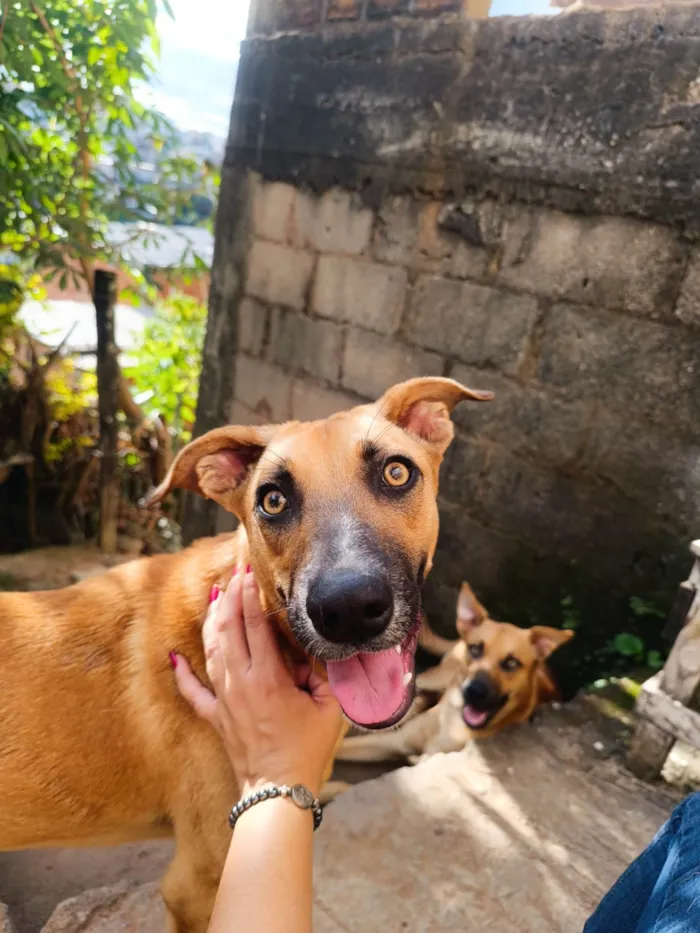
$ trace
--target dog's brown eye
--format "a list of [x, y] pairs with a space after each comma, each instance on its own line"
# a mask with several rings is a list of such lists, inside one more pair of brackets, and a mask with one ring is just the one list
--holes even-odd
[[411, 478], [411, 471], [407, 465], [400, 461], [391, 461], [385, 465], [383, 476], [385, 481], [389, 486], [397, 488], [407, 485]]
[[484, 651], [484, 647], [482, 643], [477, 643], [475, 644], [471, 644], [468, 646], [468, 650], [470, 657], [474, 660], [478, 660], [482, 658]]
[[267, 492], [263, 498], [261, 504], [261, 508], [267, 515], [274, 516], [280, 515], [288, 507], [287, 499], [281, 491], [275, 489]]
[[512, 656], [508, 656], [500, 663], [500, 667], [501, 667], [503, 671], [509, 673], [514, 672], [522, 667], [521, 663], [516, 657]]

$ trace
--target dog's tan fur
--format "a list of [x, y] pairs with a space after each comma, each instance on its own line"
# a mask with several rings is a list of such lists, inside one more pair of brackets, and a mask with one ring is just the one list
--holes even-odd
[[[493, 621], [467, 584], [463, 583], [458, 601], [457, 627], [460, 638], [454, 641], [441, 638], [431, 631], [424, 619], [420, 642], [422, 647], [434, 656], [442, 656], [439, 664], [418, 677], [419, 694], [409, 719], [396, 731], [372, 735], [353, 736], [345, 739], [337, 755], [339, 761], [371, 762], [404, 759], [414, 763], [424, 756], [462, 750], [470, 740], [488, 737], [512, 725], [528, 721], [538, 706], [559, 698], [558, 690], [545, 660], [557, 648], [571, 639], [575, 633], [541, 626], [530, 629]], [[501, 689], [510, 695], [509, 701], [484, 729], [473, 731], [464, 721], [461, 685], [479, 671], [486, 671], [501, 684]], [[522, 666], [512, 672], [504, 672], [500, 662], [509, 657], [516, 658]], [[483, 656], [477, 661], [469, 657], [469, 645], [483, 645]], [[439, 697], [438, 702], [431, 706], [430, 695]]]
[[[300, 653], [277, 594], [288, 583], [293, 563], [303, 557], [322, 520], [331, 520], [340, 502], [369, 525], [378, 542], [399, 542], [411, 555], [425, 554], [429, 570], [439, 530], [436, 503], [439, 463], [454, 434], [449, 412], [461, 399], [490, 399], [446, 379], [424, 379], [395, 386], [378, 402], [313, 423], [296, 423], [275, 427], [223, 427], [199, 438], [182, 451], [154, 500], [162, 499], [174, 486], [191, 489], [216, 501], [242, 519], [236, 533], [203, 540], [179, 554], [135, 561], [62, 591], [0, 594], [0, 621], [4, 661], [0, 709], [0, 850], [45, 846], [113, 844], [135, 839], [174, 835], [177, 851], [161, 885], [172, 933], [205, 933], [230, 838], [226, 815], [238, 796], [235, 781], [219, 736], [179, 698], [167, 655], [172, 649], [187, 657], [200, 680], [207, 682], [200, 632], [212, 585], [226, 586], [235, 567], [252, 562], [266, 610], [275, 610], [284, 651], [289, 658]], [[369, 439], [412, 458], [423, 476], [408, 510], [372, 503], [362, 479], [358, 445]], [[268, 538], [254, 518], [256, 485], [282, 457], [288, 463], [305, 494], [308, 516], [293, 536]]]

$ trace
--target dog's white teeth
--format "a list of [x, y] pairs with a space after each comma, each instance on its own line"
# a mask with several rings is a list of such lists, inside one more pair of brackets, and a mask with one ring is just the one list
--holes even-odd
[[395, 648], [397, 654], [400, 655], [402, 654], [402, 646], [400, 645], [396, 645]]
[[413, 676], [412, 672], [408, 672], [404, 675], [403, 682], [403, 686], [407, 686], [411, 683]]

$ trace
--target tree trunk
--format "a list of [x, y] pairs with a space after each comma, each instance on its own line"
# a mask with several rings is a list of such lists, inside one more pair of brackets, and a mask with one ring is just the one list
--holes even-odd
[[96, 269], [94, 283], [94, 301], [96, 313], [97, 337], [97, 368], [101, 456], [99, 546], [106, 553], [115, 553], [117, 549], [118, 516], [120, 484], [118, 466], [118, 434], [117, 413], [119, 402], [119, 380], [118, 351], [115, 341], [114, 311], [116, 300], [116, 277], [114, 273]]

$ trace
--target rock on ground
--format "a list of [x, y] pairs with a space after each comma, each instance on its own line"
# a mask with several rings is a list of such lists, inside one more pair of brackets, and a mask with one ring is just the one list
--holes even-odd
[[[486, 742], [473, 744], [462, 754], [436, 756], [414, 768], [405, 768], [355, 787], [329, 807], [316, 840], [314, 933], [369, 933], [382, 930], [410, 933], [463, 933], [466, 928], [497, 933], [576, 933], [603, 894], [644, 847], [667, 816], [678, 796], [638, 783], [614, 760], [594, 751], [601, 735], [586, 721], [551, 712], [538, 727], [523, 727]], [[153, 932], [162, 929], [162, 908], [154, 884], [139, 888], [117, 887], [89, 893], [60, 905], [42, 933], [114, 933], [118, 930]]]
[[54, 912], [41, 933], [88, 933], [124, 933], [154, 933], [165, 930], [165, 912], [156, 884], [149, 884], [134, 888], [125, 882], [114, 886], [94, 889], [62, 903]]
[[0, 933], [17, 933], [11, 919], [6, 905], [0, 903]]

